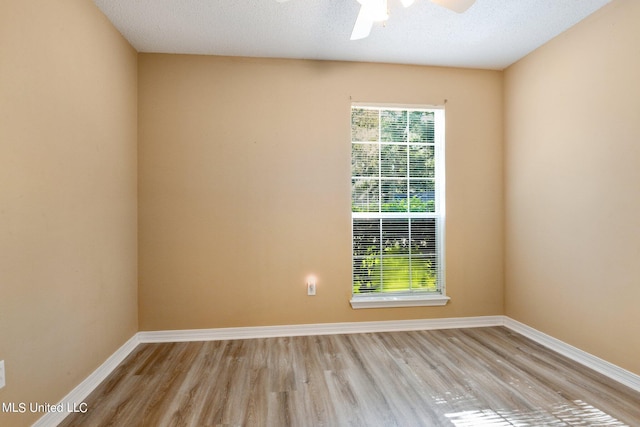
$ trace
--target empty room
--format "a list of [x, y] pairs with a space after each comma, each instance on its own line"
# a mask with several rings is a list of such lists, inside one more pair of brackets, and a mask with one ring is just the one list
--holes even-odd
[[640, 426], [640, 80], [640, 1], [634, 0], [0, 0], [0, 426]]

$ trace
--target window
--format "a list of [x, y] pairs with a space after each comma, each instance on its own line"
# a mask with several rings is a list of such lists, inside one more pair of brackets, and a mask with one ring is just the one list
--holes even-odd
[[444, 109], [435, 108], [387, 107], [353, 104], [351, 111], [352, 166], [352, 308], [428, 305], [444, 305], [447, 301], [444, 290]]

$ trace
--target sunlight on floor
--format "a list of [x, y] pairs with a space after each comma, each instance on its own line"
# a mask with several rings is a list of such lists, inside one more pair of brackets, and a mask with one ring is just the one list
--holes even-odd
[[553, 409], [551, 413], [544, 410], [520, 411], [493, 410], [489, 409], [481, 410], [472, 410], [446, 414], [447, 418], [457, 427], [518, 427], [543, 425], [548, 426], [591, 426], [595, 425], [602, 426], [625, 426], [625, 424], [596, 408], [580, 400], [575, 400], [573, 405], [563, 405]]

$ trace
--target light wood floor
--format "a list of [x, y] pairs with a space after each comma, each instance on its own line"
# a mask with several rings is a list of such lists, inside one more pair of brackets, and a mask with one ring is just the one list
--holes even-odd
[[505, 328], [494, 327], [432, 331], [381, 333], [140, 345], [86, 400], [89, 412], [68, 416], [61, 426], [411, 426], [640, 426], [640, 394], [575, 363]]

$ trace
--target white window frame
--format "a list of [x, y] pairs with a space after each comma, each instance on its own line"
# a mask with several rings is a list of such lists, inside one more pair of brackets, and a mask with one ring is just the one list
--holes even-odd
[[352, 279], [350, 284], [352, 291], [350, 303], [353, 309], [428, 306], [445, 306], [450, 299], [446, 296], [445, 277], [445, 141], [445, 113], [444, 106], [434, 106], [387, 104], [353, 103], [350, 112], [350, 121], [352, 109], [360, 107], [387, 110], [426, 111], [434, 112], [436, 119], [436, 124], [434, 138], [435, 168], [434, 174], [435, 182], [435, 204], [436, 208], [434, 213], [421, 212], [393, 213], [377, 213], [351, 212], [352, 218], [352, 234], [353, 232], [353, 218], [436, 218], [437, 252], [437, 274], [439, 286], [439, 292], [428, 292], [416, 291], [385, 293], [353, 293], [353, 245], [351, 250], [352, 264]]

